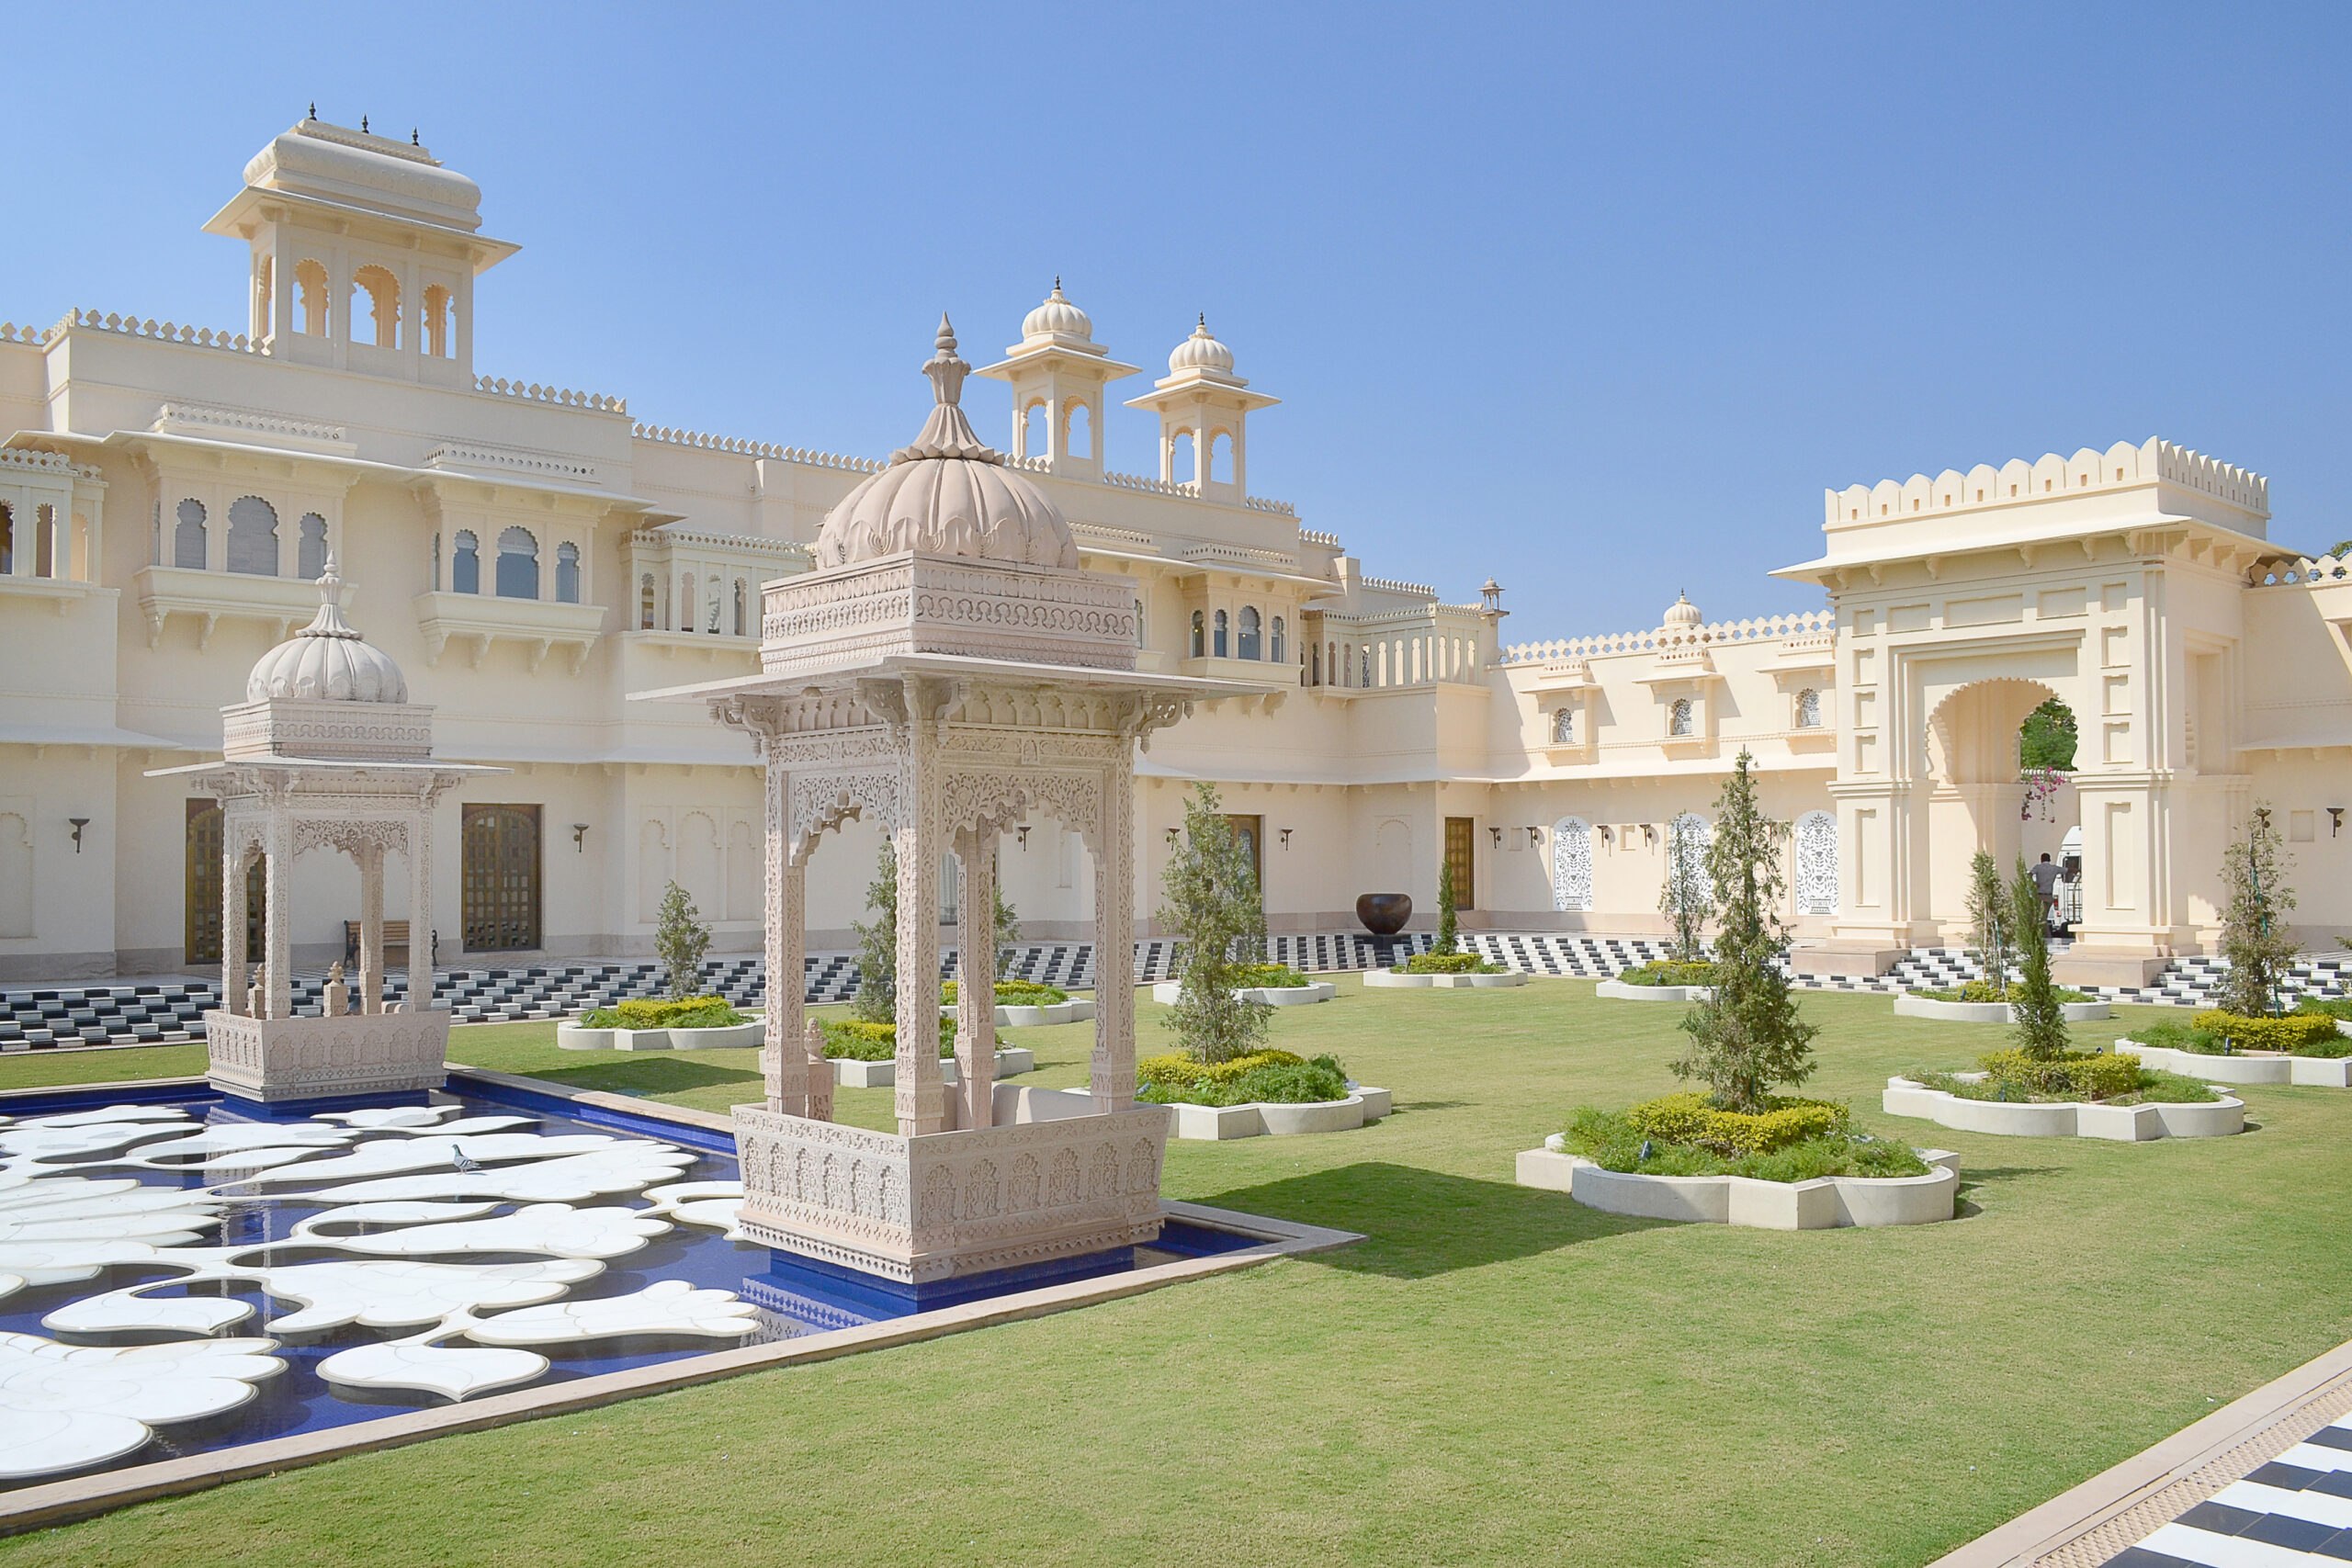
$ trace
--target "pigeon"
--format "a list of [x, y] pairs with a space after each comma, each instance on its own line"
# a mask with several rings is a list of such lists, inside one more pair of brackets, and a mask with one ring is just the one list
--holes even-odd
[[484, 1168], [459, 1149], [453, 1148], [453, 1165], [459, 1173], [469, 1175], [481, 1173]]

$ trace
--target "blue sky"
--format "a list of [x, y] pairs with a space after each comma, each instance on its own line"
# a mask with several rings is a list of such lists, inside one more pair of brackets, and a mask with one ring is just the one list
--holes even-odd
[[[39, 110], [10, 117], [16, 192], [0, 316], [48, 322], [74, 306], [242, 327], [242, 253], [198, 227], [236, 188], [243, 162], [316, 100], [322, 117], [422, 139], [484, 188], [485, 231], [525, 247], [481, 285], [478, 369], [622, 394], [644, 421], [878, 457], [912, 434], [927, 395], [915, 373], [943, 306], [984, 364], [1059, 273], [1114, 355], [1157, 372], [1200, 310], [1276, 408], [1253, 418], [1250, 487], [1337, 533], [1374, 573], [1423, 580], [1461, 601], [1490, 572], [1506, 585], [1512, 638], [1645, 627], [1681, 587], [1713, 618], [1811, 607], [1818, 595], [1762, 573], [1818, 552], [1822, 488], [2161, 434], [2271, 476], [2275, 537], [2309, 548], [2352, 536], [2352, 506], [2329, 480], [2346, 431], [2346, 73], [2352, 11], [2343, 7], [1169, 6], [742, 7], [63, 8], [15, 17], [9, 39]], [[1151, 421], [1122, 408], [1107, 421], [1111, 466], [1151, 470]], [[1001, 388], [978, 382], [968, 400], [989, 439], [1010, 433]]]

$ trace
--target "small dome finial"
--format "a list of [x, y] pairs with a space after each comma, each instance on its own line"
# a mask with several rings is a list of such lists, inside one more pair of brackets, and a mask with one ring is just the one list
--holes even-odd
[[957, 355], [956, 335], [947, 313], [944, 312], [935, 337], [935, 355], [922, 367], [923, 372], [933, 382], [937, 404], [946, 407], [959, 406], [961, 383], [971, 367]]
[[306, 118], [311, 121], [316, 121], [318, 118], [316, 108], [315, 100], [309, 104]]
[[369, 133], [369, 123], [368, 117], [363, 113], [361, 129], [364, 133]]

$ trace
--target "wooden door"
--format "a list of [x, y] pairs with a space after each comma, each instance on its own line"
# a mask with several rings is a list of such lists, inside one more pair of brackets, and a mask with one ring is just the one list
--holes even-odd
[[1242, 841], [1250, 864], [1261, 907], [1264, 899], [1262, 840], [1263, 834], [1262, 815], [1228, 815], [1227, 819], [1237, 838]]
[[466, 804], [461, 810], [461, 871], [463, 948], [469, 952], [528, 951], [541, 946], [541, 807], [537, 805]]
[[[184, 962], [189, 965], [220, 963], [223, 954], [221, 878], [223, 842], [223, 816], [218, 800], [193, 797], [186, 802], [184, 904]], [[248, 964], [261, 961], [266, 866], [266, 856], [257, 856], [249, 863], [246, 879], [246, 951]]]
[[1452, 869], [1455, 908], [1458, 911], [1475, 908], [1475, 851], [1474, 818], [1449, 816], [1444, 820], [1444, 854]]

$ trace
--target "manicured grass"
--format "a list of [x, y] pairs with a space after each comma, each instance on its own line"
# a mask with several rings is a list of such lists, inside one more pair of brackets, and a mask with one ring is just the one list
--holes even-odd
[[[1808, 994], [1823, 1068], [1804, 1092], [1853, 1100], [1857, 1126], [1964, 1154], [1966, 1221], [1915, 1229], [1788, 1234], [1623, 1220], [1511, 1183], [1511, 1161], [1584, 1101], [1614, 1107], [1670, 1089], [1679, 1007], [1594, 999], [1590, 983], [1546, 981], [1516, 990], [1362, 990], [1349, 978], [1335, 1003], [1276, 1012], [1274, 1043], [1340, 1055], [1358, 1079], [1394, 1089], [1397, 1114], [1356, 1134], [1170, 1146], [1167, 1194], [1369, 1233], [1358, 1247], [1033, 1321], [341, 1461], [0, 1543], [0, 1560], [34, 1563], [215, 1562], [267, 1555], [306, 1562], [565, 1564], [662, 1559], [1057, 1563], [1488, 1562], [1651, 1564], [1922, 1563], [2352, 1336], [2342, 1216], [2352, 1202], [2352, 1093], [2314, 1089], [2247, 1089], [2254, 1133], [2235, 1138], [2140, 1145], [1979, 1137], [1878, 1112], [1884, 1077], [1917, 1064], [1961, 1066], [2007, 1040], [2004, 1027], [1894, 1019], [1887, 998]], [[757, 1092], [753, 1052], [614, 1059], [556, 1052], [544, 1023], [460, 1031], [457, 1059], [717, 1109]], [[1042, 1083], [1082, 1082], [1091, 1026], [1011, 1032], [1040, 1053]], [[80, 1057], [93, 1077], [187, 1070], [189, 1048]], [[886, 1125], [888, 1090], [840, 1090], [842, 1120]], [[0, 1062], [0, 1085], [28, 1082], [74, 1060], [45, 1056]], [[2110, 1038], [2157, 1010], [2123, 1010], [2115, 1023], [2076, 1026], [2081, 1043]], [[1141, 1048], [1165, 1042], [1145, 1003]]]

